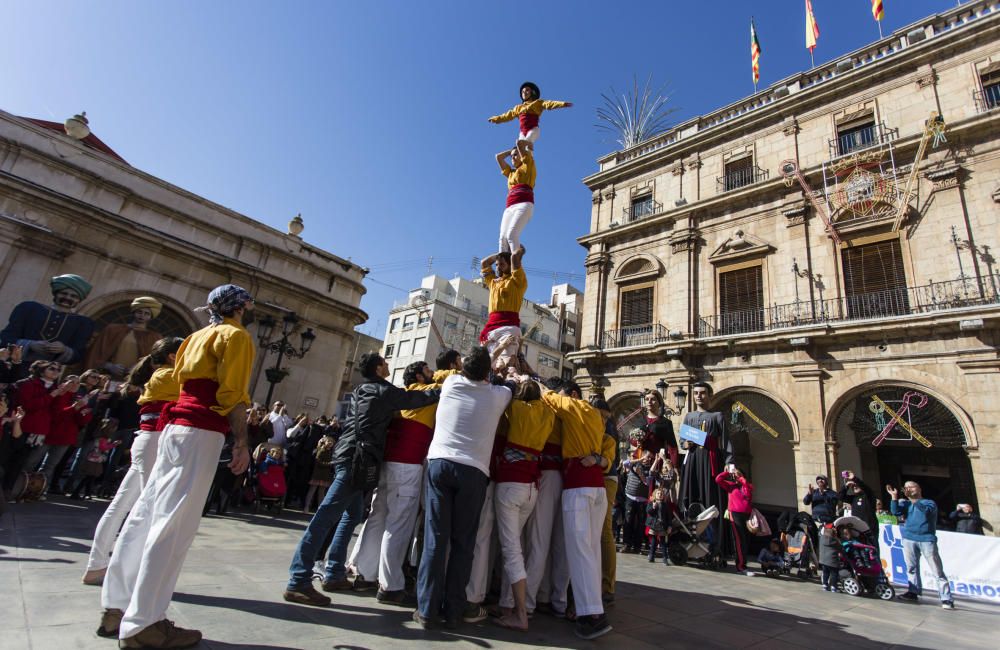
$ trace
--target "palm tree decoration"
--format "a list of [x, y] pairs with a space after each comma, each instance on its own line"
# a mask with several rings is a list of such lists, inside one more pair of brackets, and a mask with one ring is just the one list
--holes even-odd
[[605, 104], [597, 109], [597, 115], [601, 123], [596, 124], [597, 128], [611, 133], [623, 148], [627, 149], [666, 131], [673, 125], [669, 117], [679, 109], [667, 106], [671, 94], [664, 94], [665, 84], [654, 90], [651, 84], [651, 74], [642, 88], [638, 85], [637, 77], [633, 77], [633, 85], [630, 92], [618, 94], [612, 86], [608, 94], [601, 93]]

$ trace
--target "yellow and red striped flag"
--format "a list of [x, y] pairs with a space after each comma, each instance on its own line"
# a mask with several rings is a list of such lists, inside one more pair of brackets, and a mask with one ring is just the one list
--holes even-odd
[[877, 21], [881, 21], [884, 17], [884, 9], [882, 0], [871, 0], [872, 8], [872, 12], [873, 18]]
[[820, 35], [820, 31], [813, 13], [811, 2], [810, 0], [805, 0], [806, 18], [806, 28], [805, 32], [807, 49], [812, 53], [816, 46], [817, 40]]
[[753, 80], [755, 88], [759, 80], [759, 73], [760, 67], [759, 63], [761, 54], [761, 49], [754, 24], [753, 19], [751, 19], [750, 33], [751, 37], [751, 45], [750, 49], [753, 75]]

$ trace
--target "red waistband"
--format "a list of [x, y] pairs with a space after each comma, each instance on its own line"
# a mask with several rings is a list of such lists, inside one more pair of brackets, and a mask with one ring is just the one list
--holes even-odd
[[228, 433], [230, 429], [227, 418], [212, 410], [211, 406], [219, 406], [216, 397], [219, 386], [218, 382], [208, 379], [191, 379], [184, 382], [177, 402], [168, 406], [164, 412], [166, 424], [174, 424], [215, 431], [224, 435]]
[[489, 333], [495, 329], [506, 326], [519, 327], [520, 321], [518, 312], [495, 311], [497, 312], [489, 312], [488, 319], [481, 332], [479, 338], [480, 344], [485, 344], [487, 340]]
[[554, 443], [546, 443], [541, 452], [540, 470], [554, 470], [558, 471], [562, 469], [561, 445]]
[[533, 189], [530, 185], [524, 184], [517, 184], [509, 189], [508, 195], [506, 201], [506, 207], [522, 203], [534, 203], [534, 196]]
[[152, 401], [141, 404], [139, 412], [140, 418], [139, 429], [143, 431], [161, 431], [166, 423], [167, 417], [165, 412], [175, 402], [161, 401]]
[[597, 464], [585, 468], [577, 457], [563, 460], [563, 490], [584, 487], [604, 487], [604, 476], [602, 468]]
[[390, 423], [387, 432], [384, 460], [388, 462], [394, 462], [406, 464], [420, 464], [426, 459], [427, 453], [433, 437], [433, 430], [420, 422], [404, 418], [394, 418]]
[[538, 126], [540, 119], [540, 115], [528, 111], [524, 111], [519, 115], [520, 131], [522, 134], [526, 134], [534, 127]]

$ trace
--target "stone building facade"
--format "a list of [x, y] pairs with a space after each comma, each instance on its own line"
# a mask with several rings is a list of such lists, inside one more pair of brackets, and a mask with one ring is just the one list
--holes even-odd
[[[297, 348], [300, 333], [311, 327], [317, 339], [303, 359], [286, 359], [281, 365], [290, 372], [274, 392], [294, 411], [331, 412], [337, 403], [345, 362], [354, 351], [354, 328], [367, 319], [360, 307], [365, 270], [353, 263], [134, 168], [92, 134], [81, 140], [66, 135], [59, 124], [24, 118], [0, 111], [0, 315], [5, 323], [12, 308], [25, 299], [50, 303], [49, 278], [62, 273], [79, 273], [95, 286], [78, 310], [101, 325], [126, 318], [131, 300], [143, 294], [157, 298], [165, 307], [149, 327], [163, 334], [184, 336], [208, 322], [203, 313], [195, 313], [213, 287], [230, 282], [246, 287], [256, 299], [256, 318], [271, 314], [279, 323], [291, 311], [300, 319], [290, 339]], [[259, 350], [251, 386], [253, 398], [263, 400], [269, 386], [262, 370], [273, 367], [277, 357]]]
[[839, 483], [841, 470], [853, 469], [886, 499], [882, 486], [914, 478], [945, 508], [970, 502], [989, 520], [1000, 525], [1000, 355], [1000, 279], [995, 258], [1000, 232], [1000, 2], [974, 1], [914, 24], [834, 62], [782, 80], [747, 99], [691, 120], [643, 144], [600, 158], [600, 170], [584, 180], [594, 197], [589, 234], [578, 240], [588, 251], [582, 351], [569, 355], [585, 388], [607, 396], [620, 418], [635, 411], [641, 391], [664, 383], [681, 398], [695, 380], [709, 380], [716, 389], [715, 407], [726, 414], [739, 462], [756, 485], [755, 502], [778, 509], [801, 508], [801, 496], [820, 473]]

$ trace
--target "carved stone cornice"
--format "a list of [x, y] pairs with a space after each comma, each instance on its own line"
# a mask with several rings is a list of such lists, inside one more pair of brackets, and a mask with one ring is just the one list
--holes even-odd
[[609, 253], [604, 251], [596, 251], [587, 255], [584, 264], [588, 271], [588, 273], [593, 272], [598, 272], [606, 270], [610, 265], [611, 261], [611, 257]]
[[694, 250], [699, 238], [699, 233], [696, 229], [690, 228], [684, 228], [671, 235], [669, 242], [671, 246], [671, 251], [673, 254]]
[[690, 169], [695, 170], [699, 169], [703, 164], [700, 157], [695, 157], [687, 161], [686, 167]]
[[616, 192], [613, 187], [603, 190], [602, 195], [604, 200], [611, 200], [615, 198]]
[[685, 168], [683, 162], [679, 162], [674, 165], [668, 168], [672, 175], [677, 176], [682, 175]]
[[784, 135], [789, 136], [793, 136], [797, 134], [801, 129], [797, 121], [794, 117], [791, 117], [786, 119], [782, 130]]
[[592, 203], [595, 205], [600, 205], [603, 199], [600, 190], [595, 190], [592, 195]]
[[808, 216], [808, 212], [807, 201], [800, 199], [787, 202], [782, 206], [781, 211], [782, 215], [786, 218], [786, 227], [791, 227], [800, 225], [804, 225]]
[[920, 74], [916, 79], [916, 86], [920, 89], [937, 84], [938, 76], [934, 68], [928, 65], [921, 69]]
[[829, 374], [824, 370], [820, 368], [810, 368], [806, 369], [801, 369], [791, 370], [790, 373], [796, 382], [819, 382], [829, 378]]
[[933, 183], [933, 190], [936, 191], [958, 187], [960, 185], [963, 169], [959, 164], [955, 164], [928, 171], [923, 175]]

